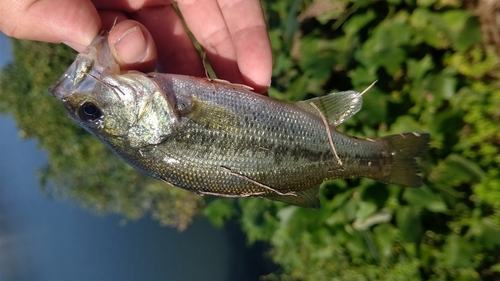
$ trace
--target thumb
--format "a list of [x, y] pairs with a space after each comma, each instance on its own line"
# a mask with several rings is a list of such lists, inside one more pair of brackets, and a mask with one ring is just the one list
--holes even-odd
[[143, 25], [138, 22], [131, 20], [126, 20], [118, 23], [112, 28], [109, 34], [108, 41], [111, 51], [121, 68], [127, 70], [131, 69], [146, 72], [152, 71], [156, 68], [157, 58], [156, 46], [150, 33]]

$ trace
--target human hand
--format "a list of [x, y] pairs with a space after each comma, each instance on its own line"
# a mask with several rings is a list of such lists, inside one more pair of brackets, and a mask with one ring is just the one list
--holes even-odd
[[[170, 1], [155, 0], [151, 1], [141, 0], [96, 0], [91, 2], [87, 0], [72, 1], [62, 0], [0, 0], [0, 30], [11, 37], [57, 43], [62, 42], [81, 52], [95, 38], [102, 28], [110, 30], [109, 44], [117, 60], [123, 68], [140, 70], [146, 72], [154, 70], [157, 65], [162, 72], [183, 74], [204, 77], [205, 72], [202, 62], [183, 26], [182, 20], [175, 11]], [[259, 0], [178, 0], [177, 5], [187, 25], [204, 50], [218, 78], [251, 86], [258, 92], [265, 92], [270, 84], [272, 61], [269, 40]]]

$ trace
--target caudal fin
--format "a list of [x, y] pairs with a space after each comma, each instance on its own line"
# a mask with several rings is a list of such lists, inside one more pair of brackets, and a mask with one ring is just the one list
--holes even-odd
[[418, 175], [419, 169], [416, 158], [421, 155], [427, 150], [430, 138], [429, 134], [425, 133], [406, 133], [404, 134], [392, 135], [381, 138], [380, 140], [385, 143], [388, 150], [392, 156], [392, 163], [389, 173], [380, 178], [374, 178], [375, 180], [386, 183], [392, 183], [412, 187], [420, 187], [422, 183], [422, 178]]

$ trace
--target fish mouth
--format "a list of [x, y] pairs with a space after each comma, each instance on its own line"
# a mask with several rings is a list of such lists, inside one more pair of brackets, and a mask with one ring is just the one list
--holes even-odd
[[106, 31], [102, 31], [82, 53], [78, 54], [75, 60], [62, 76], [58, 80], [58, 81], [49, 87], [48, 90], [53, 96], [62, 101], [64, 101], [73, 94], [78, 92], [82, 93], [91, 91], [100, 80], [101, 75], [106, 74], [116, 74], [120, 73], [120, 67], [116, 62], [109, 48]]
[[53, 96], [62, 101], [66, 99], [69, 95], [70, 96], [75, 85], [75, 77], [77, 77], [78, 67], [76, 60], [58, 80], [58, 81], [49, 87], [48, 90]]

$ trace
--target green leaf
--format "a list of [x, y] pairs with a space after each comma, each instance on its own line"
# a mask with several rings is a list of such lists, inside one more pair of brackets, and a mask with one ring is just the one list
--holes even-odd
[[491, 270], [495, 272], [500, 273], [500, 263], [498, 263], [494, 265], [491, 267]]
[[384, 21], [375, 28], [372, 35], [363, 45], [362, 49], [356, 52], [354, 57], [365, 66], [376, 65], [385, 68], [391, 77], [401, 70], [401, 65], [407, 58], [405, 49], [401, 47], [409, 44], [413, 35], [413, 30], [407, 21], [408, 17], [406, 13], [402, 12], [397, 14], [392, 18]]
[[420, 132], [425, 131], [422, 127], [413, 117], [408, 115], [404, 115], [397, 118], [395, 122], [392, 124], [388, 133], [394, 134], [402, 132]]
[[495, 67], [499, 65], [500, 61], [499, 55], [493, 47], [482, 47], [476, 47], [471, 50], [461, 52], [457, 52], [453, 54], [446, 58], [446, 63], [454, 67], [462, 74], [466, 76], [478, 77], [482, 77], [490, 71], [494, 70]]
[[475, 233], [478, 237], [478, 241], [488, 249], [493, 250], [500, 246], [500, 226], [496, 223], [490, 218], [482, 218], [479, 224], [477, 224], [478, 228]]
[[419, 81], [423, 79], [429, 70], [431, 70], [434, 66], [431, 55], [426, 55], [425, 57], [418, 61], [414, 59], [409, 59], [407, 63], [408, 71], [407, 69], [408, 77], [413, 80], [418, 81]]
[[311, 37], [307, 37], [302, 40], [300, 47], [301, 55], [302, 57], [299, 62], [299, 65], [303, 72], [307, 72], [313, 77], [320, 80], [324, 80], [329, 77], [333, 69], [334, 63], [334, 56], [331, 50], [331, 42]]
[[364, 121], [366, 125], [379, 125], [385, 121], [387, 117], [387, 103], [388, 95], [380, 90], [375, 86], [369, 92], [363, 96], [363, 109], [355, 115], [360, 119]]
[[290, 102], [293, 102], [305, 99], [308, 93], [307, 90], [308, 85], [310, 77], [311, 76], [307, 73], [303, 73], [305, 74], [292, 81], [289, 88], [287, 92], [281, 95], [280, 96], [277, 92], [273, 93], [273, 96]]
[[493, 174], [483, 179], [478, 183], [473, 186], [474, 193], [478, 198], [478, 199], [483, 201], [488, 204], [497, 208], [500, 208], [500, 182], [498, 174], [490, 173]]
[[359, 31], [363, 28], [369, 23], [376, 18], [376, 14], [373, 10], [369, 10], [365, 13], [353, 15], [345, 24], [344, 23], [343, 30], [347, 36], [353, 36], [357, 35]]
[[368, 229], [374, 225], [376, 225], [382, 223], [388, 222], [392, 219], [392, 215], [393, 215], [392, 211], [386, 208], [368, 217], [363, 216], [359, 216], [354, 222], [352, 225], [353, 228], [359, 231], [363, 231]]
[[279, 217], [281, 226], [283, 227], [287, 226], [290, 221], [292, 217], [295, 213], [297, 211], [297, 207], [295, 206], [288, 206], [278, 211], [277, 216]]
[[243, 211], [241, 217], [241, 222], [242, 228], [247, 235], [250, 244], [260, 240], [270, 240], [273, 234], [279, 226], [279, 221], [275, 215], [264, 211], [271, 209], [276, 203], [269, 200], [262, 200], [262, 198], [245, 198], [238, 200], [238, 201]]
[[442, 72], [435, 77], [429, 85], [429, 89], [434, 96], [435, 96], [437, 101], [445, 100], [449, 100], [456, 92], [456, 86], [458, 82], [457, 78], [447, 74], [447, 73]]
[[367, 6], [373, 2], [373, 0], [352, 0], [352, 2], [361, 7], [363, 7]]
[[400, 208], [396, 214], [396, 223], [401, 233], [402, 238], [407, 242], [412, 242], [417, 243], [421, 240], [423, 233], [423, 229], [422, 227], [419, 213], [413, 208], [406, 206]]
[[457, 9], [447, 11], [442, 14], [442, 18], [447, 28], [447, 33], [452, 43], [453, 48], [459, 51], [463, 51], [478, 43], [482, 42], [482, 34], [480, 31], [479, 26], [476, 19], [472, 17], [472, 15], [469, 11]]
[[424, 186], [420, 188], [408, 189], [405, 190], [403, 197], [410, 205], [421, 208], [425, 208], [430, 211], [435, 212], [443, 212], [447, 211], [446, 205], [442, 198], [436, 193], [428, 187], [424, 185]]
[[361, 201], [356, 212], [356, 219], [360, 219], [363, 220], [377, 211], [377, 205], [371, 202], [365, 202]]
[[458, 186], [459, 184], [466, 183], [472, 181], [477, 181], [486, 176], [479, 166], [468, 159], [456, 154], [451, 154], [433, 170], [429, 176], [429, 178], [433, 183], [437, 185], [452, 186]]
[[355, 88], [364, 87], [371, 84], [372, 83], [377, 80], [377, 76], [376, 73], [377, 69], [375, 68], [367, 68], [362, 66], [358, 66], [358, 67], [350, 71], [349, 72], [348, 74], [351, 79], [351, 82]]
[[217, 227], [221, 227], [234, 215], [233, 201], [225, 198], [220, 198], [213, 201], [204, 208], [203, 213], [209, 220], [213, 225]]
[[469, 267], [472, 265], [472, 260], [478, 249], [476, 245], [464, 238], [455, 234], [451, 234], [448, 238], [444, 247], [445, 260], [450, 265], [458, 268]]
[[416, 8], [411, 15], [410, 20], [411, 25], [415, 28], [415, 35], [416, 35], [413, 39], [416, 45], [422, 42], [437, 49], [443, 49], [449, 45], [449, 41], [444, 32], [443, 32], [446, 28], [445, 22], [440, 18], [438, 14], [433, 13], [426, 9], [422, 8]]
[[439, 0], [417, 0], [418, 6], [423, 7], [429, 7], [435, 4]]
[[387, 258], [391, 257], [396, 254], [394, 251], [394, 244], [395, 240], [399, 237], [399, 232], [397, 228], [392, 225], [388, 223], [382, 223], [382, 224], [375, 226], [373, 231], [375, 239], [377, 243], [380, 252], [382, 256]]

